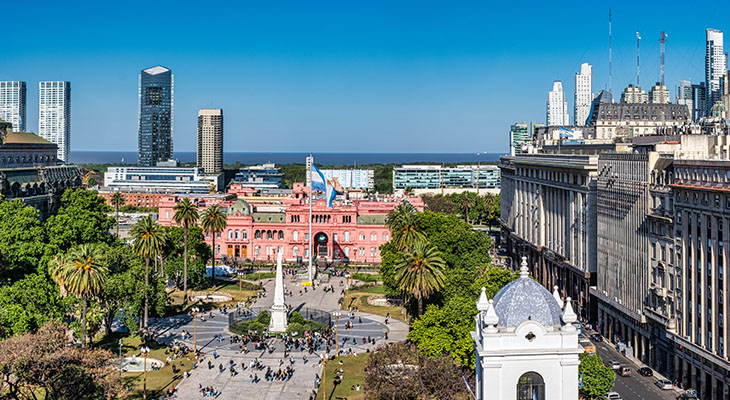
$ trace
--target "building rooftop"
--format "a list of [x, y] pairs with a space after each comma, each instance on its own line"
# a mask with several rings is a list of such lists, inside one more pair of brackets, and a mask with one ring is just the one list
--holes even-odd
[[53, 143], [44, 139], [37, 135], [33, 133], [25, 132], [8, 132], [4, 139], [4, 144], [44, 144], [53, 145]]
[[145, 73], [152, 75], [156, 75], [161, 73], [170, 72], [170, 69], [167, 68], [162, 66], [157, 66], [149, 68], [148, 68], [142, 71]]

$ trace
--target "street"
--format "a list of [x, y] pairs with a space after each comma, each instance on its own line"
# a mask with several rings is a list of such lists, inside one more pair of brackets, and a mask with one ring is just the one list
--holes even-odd
[[593, 342], [596, 346], [597, 353], [602, 357], [604, 362], [614, 360], [619, 362], [623, 365], [631, 367], [632, 371], [632, 375], [628, 377], [617, 376], [614, 386], [612, 390], [620, 394], [623, 400], [633, 400], [676, 399], [680, 392], [676, 390], [661, 390], [654, 384], [658, 379], [656, 376], [646, 377], [639, 375], [637, 370], [644, 365], [638, 365], [621, 354], [612, 347], [610, 343], [602, 342]]

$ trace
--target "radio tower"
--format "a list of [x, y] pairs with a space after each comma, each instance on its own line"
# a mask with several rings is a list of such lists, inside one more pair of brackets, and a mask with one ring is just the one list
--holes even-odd
[[637, 42], [637, 69], [636, 84], [638, 88], [640, 84], [639, 76], [640, 78], [640, 42], [641, 38], [639, 33], [637, 30], [636, 34]]
[[609, 32], [609, 92], [611, 99], [612, 103], [613, 101], [612, 90], [612, 44], [611, 21], [611, 9], [609, 9], [608, 28], [609, 26], [608, 34]]
[[659, 39], [661, 51], [660, 56], [660, 68], [661, 80], [662, 86], [665, 82], [664, 64], [665, 56], [665, 46], [667, 36], [663, 30], [660, 35], [660, 39]]

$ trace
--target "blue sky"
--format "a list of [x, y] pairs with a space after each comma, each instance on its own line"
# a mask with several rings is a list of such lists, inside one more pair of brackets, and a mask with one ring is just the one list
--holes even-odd
[[[137, 150], [137, 80], [140, 69], [163, 64], [175, 73], [175, 151], [194, 151], [198, 108], [216, 107], [225, 110], [225, 151], [464, 152], [506, 152], [509, 124], [523, 120], [545, 121], [545, 102], [553, 80], [563, 80], [572, 119], [573, 76], [583, 61], [594, 65], [594, 92], [607, 87], [607, 16], [609, 3], [579, 2], [394, 1], [390, 0], [261, 2], [257, 1], [186, 2], [182, 1], [78, 2], [9, 2], [3, 6], [3, 44], [0, 59], [0, 80], [22, 80], [28, 83], [28, 129], [37, 130], [38, 80], [69, 80], [72, 86], [72, 150]], [[673, 97], [680, 79], [704, 80], [704, 29], [709, 27], [730, 31], [730, 2], [700, 2], [612, 2], [614, 39], [613, 94], [635, 80], [635, 31], [642, 32], [641, 83], [646, 87], [659, 79], [659, 32], [667, 31], [666, 79]]]

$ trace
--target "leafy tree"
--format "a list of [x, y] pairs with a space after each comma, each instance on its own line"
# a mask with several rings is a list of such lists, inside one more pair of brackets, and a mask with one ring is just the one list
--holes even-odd
[[[453, 399], [466, 399], [470, 398], [463, 380], [462, 376], [472, 376], [471, 372], [455, 363], [453, 359], [447, 356], [440, 355], [433, 357], [428, 357], [411, 344], [407, 343], [395, 343], [380, 348], [371, 354], [365, 367], [364, 392], [366, 398], [378, 400]], [[473, 379], [469, 385], [474, 386]]]
[[584, 353], [579, 355], [580, 362], [579, 367], [579, 374], [582, 378], [582, 386], [580, 389], [581, 394], [588, 399], [602, 399], [606, 394], [613, 387], [616, 375], [611, 368], [603, 364], [602, 358], [596, 354], [591, 355]]
[[150, 260], [155, 258], [160, 254], [164, 239], [164, 233], [159, 224], [149, 216], [145, 216], [138, 221], [132, 229], [131, 234], [134, 239], [134, 250], [145, 260], [145, 287], [143, 291], [145, 295], [144, 300], [144, 317], [143, 322], [145, 333], [148, 328], [149, 300], [148, 298], [149, 286], [149, 268]]
[[419, 225], [419, 214], [416, 208], [408, 202], [403, 202], [387, 215], [385, 222], [391, 233], [392, 240], [395, 244], [397, 249], [402, 251], [411, 248], [417, 240], [425, 239]]
[[197, 205], [190, 202], [189, 198], [184, 198], [182, 201], [177, 203], [174, 207], [175, 214], [173, 218], [176, 223], [182, 226], [184, 239], [183, 274], [183, 304], [187, 304], [188, 266], [188, 231], [190, 226], [197, 224], [198, 214]]
[[22, 277], [27, 274], [36, 272], [41, 264], [46, 248], [46, 236], [39, 218], [39, 212], [31, 206], [27, 206], [18, 199], [7, 201], [0, 199], [0, 255], [2, 255], [2, 265], [0, 265], [0, 277], [13, 281]]
[[[188, 229], [188, 287], [198, 285], [202, 283], [205, 277], [205, 267], [211, 255], [211, 249], [205, 242], [202, 229], [195, 224]], [[184, 262], [184, 240], [183, 229], [179, 227], [174, 226], [169, 228], [168, 232], [169, 244], [169, 250], [165, 264], [165, 274], [167, 278], [173, 281], [179, 289], [183, 289]]]
[[49, 217], [45, 223], [46, 232], [48, 243], [52, 245], [58, 250], [63, 252], [77, 245], [87, 243], [110, 243], [114, 241], [114, 237], [108, 232], [114, 224], [114, 217], [107, 217], [107, 212], [111, 211], [111, 207], [106, 204], [104, 198], [100, 197], [97, 192], [80, 188], [65, 190], [61, 200], [61, 206], [56, 215]]
[[87, 302], [90, 297], [94, 296], [100, 292], [108, 275], [108, 267], [103, 264], [103, 255], [99, 246], [91, 244], [83, 244], [71, 249], [62, 261], [63, 264], [58, 266], [58, 271], [53, 273], [62, 283], [68, 291], [68, 292], [81, 299], [82, 305], [82, 309], [81, 322], [82, 326], [81, 341], [82, 346], [86, 346], [87, 312]]
[[445, 264], [438, 250], [433, 246], [421, 240], [415, 242], [411, 250], [406, 252], [404, 256], [396, 266], [395, 277], [396, 283], [400, 289], [412, 295], [417, 299], [418, 305], [418, 315], [423, 314], [423, 299], [438, 291], [443, 287], [445, 277], [443, 272]]
[[69, 301], [61, 300], [58, 287], [50, 281], [43, 275], [34, 273], [27, 275], [10, 286], [0, 287], [0, 339], [35, 331], [48, 321], [55, 320], [60, 320], [64, 312], [68, 307]]
[[3, 398], [18, 400], [36, 400], [40, 398], [63, 400], [92, 400], [124, 398], [125, 393], [117, 377], [117, 372], [107, 364], [113, 356], [108, 350], [81, 348], [70, 345], [66, 327], [58, 323], [48, 323], [35, 334], [27, 334], [6, 340], [0, 348], [0, 368], [2, 375]]
[[212, 239], [212, 258], [211, 285], [215, 285], [215, 264], [216, 260], [215, 251], [215, 242], [216, 234], [223, 231], [227, 225], [227, 215], [219, 205], [214, 204], [203, 211], [200, 215], [200, 221], [202, 229], [210, 234]]
[[465, 192], [458, 194], [457, 200], [459, 207], [464, 216], [464, 219], [467, 224], [470, 223], [470, 212], [477, 204], [477, 200], [478, 196], [472, 192]]
[[112, 205], [115, 209], [116, 229], [116, 234], [119, 238], [119, 210], [125, 203], [125, 199], [123, 195], [119, 192], [115, 191], [110, 200]]
[[433, 195], [427, 194], [420, 196], [423, 200], [427, 209], [431, 211], [436, 212], [447, 214], [455, 214], [458, 210], [456, 204], [452, 201], [451, 197], [439, 194]]

